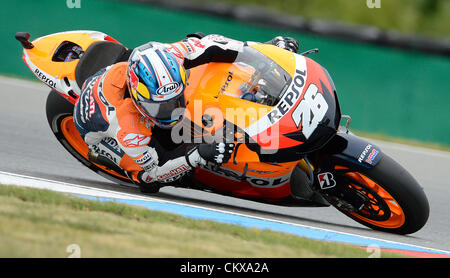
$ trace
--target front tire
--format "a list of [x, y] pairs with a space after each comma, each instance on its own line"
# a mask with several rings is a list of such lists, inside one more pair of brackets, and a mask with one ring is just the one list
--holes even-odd
[[373, 168], [364, 171], [342, 170], [338, 172], [347, 190], [352, 190], [361, 196], [366, 199], [362, 209], [358, 210], [350, 210], [344, 206], [336, 206], [337, 202], [330, 202], [339, 210], [354, 220], [366, 226], [376, 230], [400, 234], [409, 234], [419, 231], [426, 223], [429, 216], [429, 204], [426, 196], [423, 190], [417, 181], [400, 165], [385, 153], [381, 159]]

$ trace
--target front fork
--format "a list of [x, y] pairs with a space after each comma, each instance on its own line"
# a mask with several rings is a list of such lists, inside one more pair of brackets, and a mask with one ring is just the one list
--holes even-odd
[[342, 125], [336, 135], [321, 149], [313, 153], [308, 155], [309, 160], [313, 166], [312, 176], [312, 186], [315, 191], [319, 193], [328, 201], [338, 207], [348, 210], [357, 211], [361, 209], [367, 200], [366, 197], [354, 190], [351, 190], [348, 185], [349, 178], [345, 174], [351, 172], [357, 172], [362, 173], [369, 169], [374, 167], [380, 160], [383, 155], [379, 147], [362, 138], [355, 135], [347, 128], [348, 124], [344, 127]]

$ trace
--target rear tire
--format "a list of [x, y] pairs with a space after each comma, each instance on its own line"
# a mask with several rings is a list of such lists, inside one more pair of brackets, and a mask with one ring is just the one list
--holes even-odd
[[[362, 190], [367, 196], [371, 196], [376, 209], [382, 209], [387, 207], [387, 211], [386, 215], [381, 214], [370, 217], [366, 209], [366, 213], [360, 212], [356, 213], [340, 208], [339, 210], [354, 220], [370, 228], [387, 232], [401, 234], [409, 234], [419, 231], [426, 223], [429, 216], [429, 204], [426, 196], [423, 190], [417, 181], [400, 165], [386, 154], [382, 154], [384, 155], [375, 167], [361, 172], [351, 170], [345, 175], [347, 179], [349, 174], [357, 178], [352, 182], [350, 177], [350, 183], [360, 184], [361, 180], [366, 180], [370, 183], [376, 184], [373, 188], [378, 191], [367, 189]], [[372, 194], [379, 191], [379, 194], [374, 195]]]
[[[86, 156], [78, 151], [69, 141], [66, 137], [63, 131], [63, 123], [71, 120], [67, 117], [73, 118], [74, 105], [65, 99], [58, 93], [54, 90], [51, 90], [47, 98], [46, 107], [46, 114], [49, 125], [56, 138], [70, 154], [87, 167], [98, 174], [116, 183], [127, 186], [138, 187], [120, 173], [115, 172], [116, 176], [102, 169], [103, 166], [97, 165], [89, 161]], [[110, 168], [106, 170], [112, 171]]]

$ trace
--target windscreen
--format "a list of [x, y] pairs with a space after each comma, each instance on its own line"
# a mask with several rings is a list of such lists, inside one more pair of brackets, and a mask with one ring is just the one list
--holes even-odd
[[243, 81], [239, 88], [240, 92], [240, 98], [266, 105], [275, 106], [279, 101], [281, 97], [286, 90], [292, 79], [290, 75], [276, 63], [260, 52], [250, 47], [244, 47], [244, 51], [239, 53], [234, 63], [235, 66], [248, 74], [249, 78]]

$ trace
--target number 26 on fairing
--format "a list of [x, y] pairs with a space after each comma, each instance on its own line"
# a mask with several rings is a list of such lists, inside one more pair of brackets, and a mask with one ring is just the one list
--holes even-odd
[[295, 109], [292, 114], [292, 118], [297, 127], [298, 128], [302, 123], [302, 132], [307, 140], [316, 128], [318, 124], [324, 117], [328, 109], [328, 105], [326, 101], [321, 93], [319, 93], [318, 87], [314, 84], [310, 84], [306, 91], [303, 99]]

